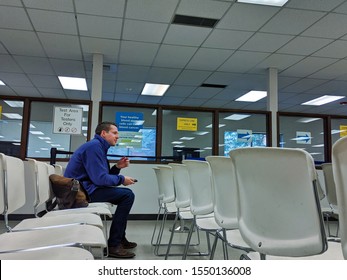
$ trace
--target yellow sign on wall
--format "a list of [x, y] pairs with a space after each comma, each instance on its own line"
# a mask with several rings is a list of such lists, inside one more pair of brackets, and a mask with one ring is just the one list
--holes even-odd
[[177, 120], [177, 130], [192, 131], [197, 131], [197, 118], [184, 118], [178, 117]]
[[340, 125], [340, 137], [342, 137], [347, 136], [347, 125]]
[[0, 106], [0, 120], [2, 116], [2, 106]]

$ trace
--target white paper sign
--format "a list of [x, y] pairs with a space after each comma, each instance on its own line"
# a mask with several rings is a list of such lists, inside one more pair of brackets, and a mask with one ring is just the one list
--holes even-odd
[[82, 108], [62, 107], [54, 107], [53, 128], [53, 133], [62, 134], [72, 134], [76, 135], [82, 134], [82, 122], [83, 110]]

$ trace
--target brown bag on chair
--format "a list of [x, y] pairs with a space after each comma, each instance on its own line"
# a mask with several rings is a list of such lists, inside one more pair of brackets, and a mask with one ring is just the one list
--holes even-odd
[[51, 182], [52, 190], [56, 198], [56, 203], [59, 209], [66, 209], [73, 208], [88, 207], [90, 198], [88, 194], [81, 184], [80, 184], [78, 180], [71, 178], [67, 178], [63, 176], [55, 174], [51, 174], [49, 178]]

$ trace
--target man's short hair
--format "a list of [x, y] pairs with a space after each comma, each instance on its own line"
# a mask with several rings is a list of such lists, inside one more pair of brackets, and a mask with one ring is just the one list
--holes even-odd
[[117, 128], [117, 126], [114, 122], [110, 122], [106, 121], [104, 122], [102, 122], [98, 124], [95, 130], [95, 134], [100, 135], [103, 130], [107, 132], [109, 132], [111, 126], [116, 126]]

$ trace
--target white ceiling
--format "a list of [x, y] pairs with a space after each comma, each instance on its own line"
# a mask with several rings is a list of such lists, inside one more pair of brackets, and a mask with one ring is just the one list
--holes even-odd
[[[339, 104], [347, 98], [322, 106], [304, 106], [299, 104], [323, 95], [347, 95], [347, 0], [289, 0], [283, 8], [238, 3], [232, 0], [0, 0], [0, 78], [7, 86], [0, 86], [0, 95], [91, 100], [92, 53], [103, 53], [104, 64], [111, 65], [111, 70], [103, 73], [103, 101], [236, 109], [266, 110], [266, 99], [254, 103], [233, 101], [250, 90], [267, 90], [268, 67], [278, 68], [279, 111], [346, 115], [347, 107]], [[196, 27], [170, 24], [175, 14], [220, 19], [215, 28]], [[87, 77], [89, 92], [63, 90], [56, 75]], [[162, 97], [140, 96], [145, 82], [171, 84], [170, 90]], [[203, 83], [228, 85], [224, 89], [199, 87]]]

